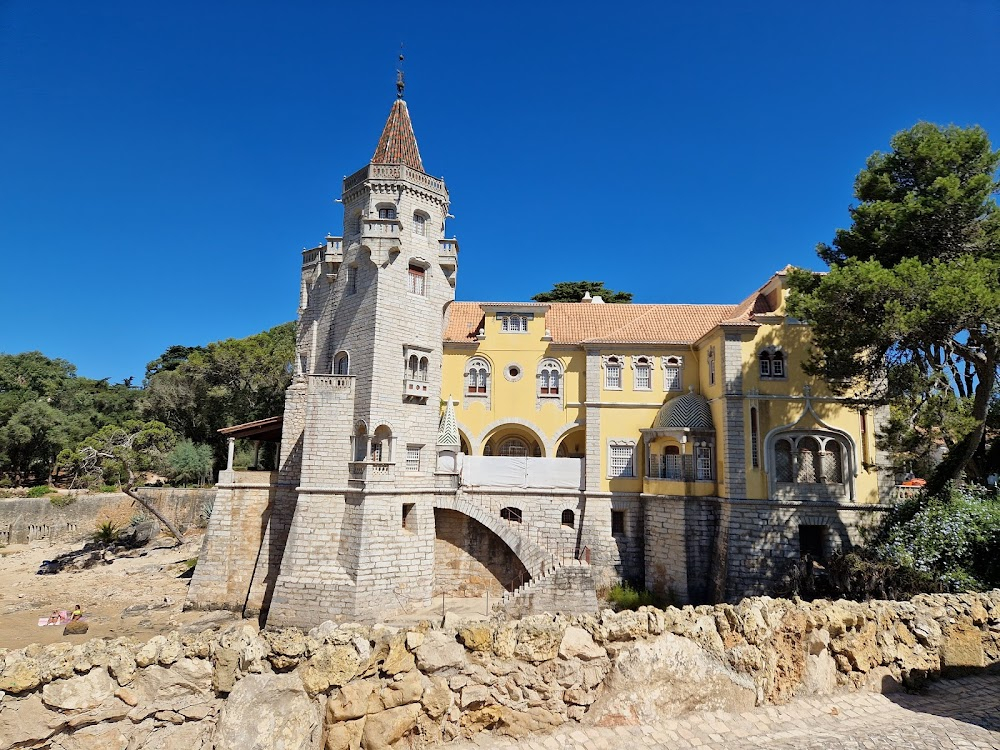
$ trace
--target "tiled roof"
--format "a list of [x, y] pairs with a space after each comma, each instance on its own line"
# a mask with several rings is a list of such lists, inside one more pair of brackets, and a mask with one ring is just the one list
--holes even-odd
[[[732, 321], [753, 326], [752, 313], [766, 311], [759, 308], [761, 295], [756, 294], [740, 305], [551, 303], [545, 318], [545, 325], [550, 331], [554, 343], [651, 343], [691, 344], [720, 323]], [[484, 323], [484, 312], [481, 305], [494, 303], [456, 302], [451, 306], [449, 321], [444, 337], [445, 341], [457, 342], [473, 340], [477, 331]]]
[[405, 100], [397, 99], [393, 105], [371, 162], [375, 164], [404, 164], [409, 167], [423, 172], [424, 170]]
[[768, 313], [773, 311], [765, 295], [759, 289], [736, 307], [731, 317], [721, 322], [727, 325], [754, 325], [754, 316], [757, 314]]

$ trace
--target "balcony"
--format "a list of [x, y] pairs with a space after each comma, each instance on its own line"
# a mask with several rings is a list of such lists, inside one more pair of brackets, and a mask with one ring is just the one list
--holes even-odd
[[444, 182], [436, 178], [402, 164], [369, 164], [343, 180], [343, 189], [345, 194], [350, 191], [359, 187], [372, 180], [388, 180], [392, 181], [405, 180], [418, 185], [438, 195], [445, 196]]
[[393, 481], [395, 478], [394, 468], [396, 464], [388, 462], [366, 461], [349, 462], [349, 479], [353, 481], [372, 482], [384, 482]]
[[414, 397], [424, 399], [428, 398], [430, 392], [428, 382], [425, 380], [410, 378], [405, 378], [403, 382], [404, 386], [404, 396], [409, 397]]

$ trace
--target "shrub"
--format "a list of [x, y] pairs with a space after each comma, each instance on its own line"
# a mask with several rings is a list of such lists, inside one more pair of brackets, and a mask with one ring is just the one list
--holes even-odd
[[76, 501], [76, 496], [74, 495], [51, 494], [49, 497], [50, 503], [57, 508], [63, 508], [67, 507]]
[[27, 497], [32, 498], [39, 498], [47, 495], [53, 490], [47, 485], [39, 485], [28, 488]]
[[646, 589], [638, 590], [626, 582], [611, 587], [604, 597], [614, 611], [635, 610], [642, 606], [654, 606], [658, 603], [655, 596]]
[[120, 491], [119, 487], [115, 485], [109, 485], [105, 484], [97, 488], [98, 493], [115, 493]]
[[115, 542], [118, 538], [121, 529], [112, 521], [105, 521], [97, 524], [96, 529], [93, 536], [95, 541], [106, 545]]

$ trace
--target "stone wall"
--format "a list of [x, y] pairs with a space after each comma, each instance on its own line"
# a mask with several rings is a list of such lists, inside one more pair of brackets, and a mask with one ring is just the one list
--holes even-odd
[[[58, 541], [84, 539], [94, 532], [100, 512], [125, 505], [131, 506], [134, 501], [123, 493], [103, 493], [99, 494], [77, 494], [72, 503], [60, 507], [53, 504], [48, 497], [0, 499], [0, 544], [20, 544], [39, 540]], [[140, 494], [171, 520], [182, 528], [204, 523], [204, 512], [211, 507], [215, 494], [214, 488], [199, 489], [165, 488], [140, 488]], [[136, 506], [136, 512], [144, 512], [141, 507]]]
[[505, 591], [511, 590], [530, 578], [524, 566], [505, 543], [491, 531], [475, 520], [459, 512], [445, 509], [434, 509], [436, 536], [434, 550], [434, 584], [433, 595], [480, 596], [489, 591], [492, 596], [499, 596]]
[[3, 747], [73, 750], [104, 746], [230, 750], [260, 747], [333, 750], [418, 747], [483, 731], [522, 736], [574, 721], [604, 725], [638, 724], [699, 709], [742, 711], [755, 705], [780, 704], [793, 697], [856, 690], [887, 691], [943, 674], [1000, 666], [1000, 589], [985, 594], [926, 595], [902, 602], [798, 602], [754, 597], [733, 605], [654, 609], [586, 616], [535, 615], [518, 620], [500, 619], [444, 630], [423, 623], [410, 629], [326, 623], [306, 634], [295, 629], [260, 632], [253, 623], [208, 621], [140, 643], [122, 638], [0, 650], [0, 735]]

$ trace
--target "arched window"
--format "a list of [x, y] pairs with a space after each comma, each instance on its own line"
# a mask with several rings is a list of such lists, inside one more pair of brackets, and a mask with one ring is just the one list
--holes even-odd
[[426, 288], [426, 270], [421, 266], [411, 262], [408, 267], [408, 292], [420, 296], [425, 296]]
[[814, 437], [803, 437], [798, 441], [797, 450], [798, 466], [795, 482], [800, 483], [817, 483], [819, 475], [819, 443]]
[[418, 368], [417, 379], [421, 381], [426, 381], [428, 376], [428, 368], [429, 362], [427, 357], [421, 357], [419, 363]]
[[775, 444], [775, 464], [774, 468], [775, 474], [775, 481], [789, 483], [793, 481], [794, 474], [793, 470], [792, 449], [791, 441], [786, 439], [780, 439]]
[[509, 506], [501, 509], [500, 514], [501, 518], [509, 522], [522, 523], [522, 512], [520, 508]]
[[621, 378], [621, 361], [619, 357], [615, 356], [608, 356], [605, 361], [605, 389], [618, 390], [622, 389]]
[[563, 526], [567, 526], [571, 528], [575, 526], [575, 515], [573, 511], [568, 509], [562, 510], [561, 519], [561, 523]]
[[411, 354], [408, 359], [406, 364], [407, 376], [409, 379], [414, 380], [418, 379], [419, 362], [418, 358], [415, 354]]
[[476, 357], [469, 360], [466, 370], [466, 394], [470, 396], [486, 396], [489, 391], [490, 365], [487, 360], [481, 357]]
[[545, 359], [540, 363], [538, 373], [538, 396], [547, 397], [559, 396], [561, 393], [561, 383], [562, 369], [561, 365], [558, 361], [550, 359]]
[[501, 322], [501, 331], [508, 333], [526, 333], [528, 330], [528, 317], [524, 315], [510, 314], [505, 313], [498, 316]]
[[375, 431], [371, 440], [371, 445], [370, 460], [374, 462], [385, 462], [387, 463], [392, 461], [392, 436], [391, 429], [386, 425], [380, 425]]
[[759, 368], [761, 377], [771, 377], [771, 357], [769, 352], [765, 351], [761, 351], [759, 355]]
[[413, 216], [413, 233], [420, 236], [425, 236], [426, 232], [426, 217], [420, 213], [415, 212]]
[[362, 461], [366, 460], [368, 453], [368, 442], [367, 427], [363, 421], [358, 423], [353, 437], [354, 445], [354, 461]]
[[349, 353], [341, 351], [335, 356], [334, 361], [333, 374], [338, 375], [349, 375]]
[[677, 445], [667, 446], [664, 450], [664, 478], [677, 481], [683, 480], [682, 465], [680, 451]]
[[497, 451], [497, 455], [511, 457], [525, 457], [529, 455], [529, 448], [526, 441], [518, 437], [509, 437], [501, 442]]
[[652, 385], [651, 374], [651, 360], [647, 357], [641, 356], [633, 359], [634, 369], [634, 382], [633, 386], [634, 390], [651, 390]]
[[842, 453], [840, 445], [836, 440], [831, 439], [826, 441], [820, 454], [820, 481], [827, 484], [843, 484], [843, 468]]

